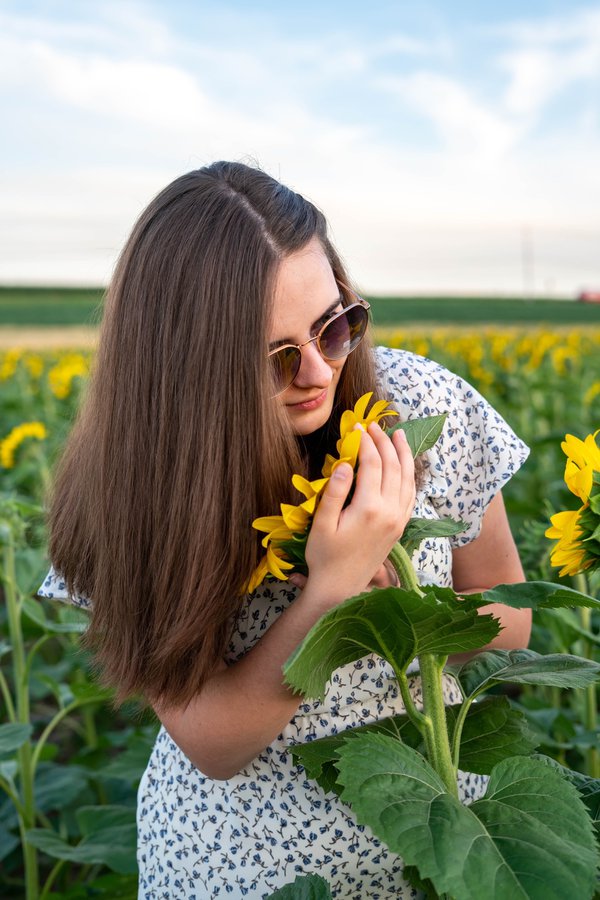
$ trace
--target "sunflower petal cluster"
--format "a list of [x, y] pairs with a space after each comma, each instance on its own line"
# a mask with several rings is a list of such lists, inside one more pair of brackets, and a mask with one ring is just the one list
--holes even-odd
[[294, 571], [302, 571], [306, 542], [319, 501], [333, 471], [341, 462], [348, 462], [356, 470], [361, 436], [371, 423], [378, 423], [383, 417], [398, 415], [385, 400], [375, 401], [367, 415], [367, 408], [373, 392], [368, 392], [359, 399], [352, 410], [345, 411], [340, 418], [340, 437], [336, 445], [337, 457], [327, 454], [322, 470], [322, 478], [311, 481], [296, 473], [292, 478], [292, 484], [305, 499], [297, 506], [281, 503], [280, 514], [254, 519], [252, 526], [255, 530], [266, 533], [261, 544], [267, 551], [245, 586], [244, 590], [249, 593], [256, 589], [268, 575], [279, 580], [285, 580]]
[[582, 505], [578, 510], [558, 512], [551, 517], [551, 526], [545, 533], [547, 537], [557, 541], [551, 555], [551, 565], [561, 567], [559, 575], [575, 575], [588, 569], [600, 567], [600, 448], [596, 442], [600, 429], [582, 440], [570, 434], [566, 435], [561, 447], [567, 457], [564, 476], [565, 483], [571, 492], [582, 501]]
[[0, 463], [4, 469], [10, 469], [14, 467], [15, 461], [15, 455], [18, 448], [26, 439], [33, 438], [37, 440], [44, 440], [47, 436], [47, 431], [45, 425], [40, 422], [35, 421], [31, 422], [26, 422], [14, 427], [11, 431], [0, 443]]

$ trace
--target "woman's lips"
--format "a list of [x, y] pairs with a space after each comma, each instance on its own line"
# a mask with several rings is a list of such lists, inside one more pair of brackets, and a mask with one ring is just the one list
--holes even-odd
[[297, 403], [287, 404], [292, 410], [312, 410], [319, 407], [325, 400], [327, 396], [327, 389], [326, 389], [312, 399]]

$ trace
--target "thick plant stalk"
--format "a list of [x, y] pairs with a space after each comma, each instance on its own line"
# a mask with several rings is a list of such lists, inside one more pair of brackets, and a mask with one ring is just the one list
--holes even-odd
[[[428, 759], [430, 763], [442, 779], [448, 792], [458, 798], [457, 771], [453, 761], [450, 745], [443, 697], [442, 676], [447, 657], [433, 654], [420, 654], [418, 658], [423, 696], [424, 714], [421, 719], [421, 731], [424, 735]], [[416, 577], [414, 569], [407, 553], [398, 542], [389, 555], [391, 561], [403, 587], [424, 596]]]
[[[592, 733], [596, 732], [598, 725], [597, 702], [597, 689], [596, 684], [591, 684], [585, 689], [584, 698], [584, 723], [587, 730]], [[600, 778], [600, 756], [597, 747], [590, 747], [586, 753], [586, 764], [587, 774], [594, 778]], [[591, 609], [580, 607], [578, 611], [582, 628], [589, 633], [592, 627], [591, 614]], [[575, 582], [577, 590], [584, 594], [588, 593], [587, 577], [582, 573], [575, 575]], [[592, 643], [584, 638], [583, 647], [583, 655], [590, 660], [594, 658], [594, 648]]]
[[[21, 619], [21, 605], [17, 592], [14, 541], [10, 527], [3, 528], [3, 557], [2, 578], [6, 598], [9, 632], [12, 649], [16, 721], [25, 724], [30, 723], [30, 710], [26, 660]], [[37, 850], [26, 841], [26, 830], [35, 827], [35, 808], [31, 741], [28, 739], [18, 750], [19, 773], [21, 786], [21, 808], [17, 810], [23, 851], [26, 886], [26, 900], [36, 900], [39, 894], [39, 879]]]

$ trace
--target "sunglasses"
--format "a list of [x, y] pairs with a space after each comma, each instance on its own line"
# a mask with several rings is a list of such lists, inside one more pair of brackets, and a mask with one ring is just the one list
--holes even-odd
[[286, 344], [271, 351], [268, 355], [276, 388], [275, 397], [288, 388], [295, 379], [300, 369], [302, 357], [301, 349], [311, 343], [315, 343], [322, 357], [326, 360], [336, 360], [346, 357], [359, 345], [366, 333], [369, 320], [370, 303], [355, 295], [356, 301], [331, 317], [322, 327], [317, 335], [299, 345]]

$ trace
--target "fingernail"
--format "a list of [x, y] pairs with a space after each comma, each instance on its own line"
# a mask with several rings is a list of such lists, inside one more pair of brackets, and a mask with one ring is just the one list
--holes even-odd
[[341, 480], [347, 480], [348, 477], [352, 470], [351, 466], [347, 463], [342, 463], [335, 467], [332, 473], [331, 478], [335, 478]]
[[400, 439], [401, 440], [406, 443], [407, 442], [407, 438], [405, 433], [403, 429], [398, 429], [398, 431]]
[[356, 423], [353, 429], [354, 430], [356, 430], [365, 431], [365, 430], [364, 426], [360, 423]]

